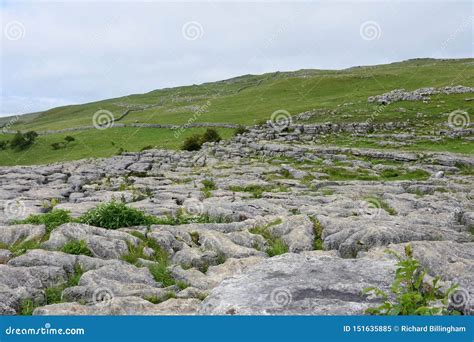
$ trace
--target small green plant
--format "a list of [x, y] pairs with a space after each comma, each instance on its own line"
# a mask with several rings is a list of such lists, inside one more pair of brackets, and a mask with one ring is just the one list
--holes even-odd
[[69, 211], [64, 210], [60, 209], [54, 209], [49, 212], [44, 214], [32, 215], [23, 220], [15, 221], [14, 224], [44, 224], [46, 228], [47, 233], [50, 233], [52, 230], [65, 223], [72, 222], [73, 220], [71, 216]]
[[112, 201], [107, 203], [101, 204], [94, 208], [88, 211], [78, 219], [79, 222], [98, 227], [101, 227], [109, 229], [118, 229], [118, 228], [144, 225], [150, 225], [159, 222], [155, 217], [148, 215], [141, 211], [136, 209], [127, 207], [124, 203], [116, 201]]
[[145, 151], [148, 150], [153, 149], [153, 146], [151, 145], [147, 145], [143, 147], [139, 150], [141, 151]]
[[248, 131], [248, 129], [244, 126], [240, 125], [235, 129], [234, 133], [234, 137], [235, 136], [247, 133]]
[[222, 140], [221, 136], [219, 134], [216, 130], [212, 128], [208, 128], [204, 133], [201, 138], [202, 143], [209, 142], [218, 142]]
[[[128, 244], [129, 254], [123, 256], [122, 260], [126, 261], [134, 265], [138, 265], [139, 259], [143, 259], [155, 262], [147, 267], [156, 281], [161, 283], [165, 287], [175, 285], [176, 281], [172, 276], [168, 269], [169, 263], [169, 256], [159, 245], [156, 241], [139, 232], [134, 232], [131, 234], [140, 239], [141, 239], [140, 243], [136, 246], [130, 243]], [[145, 248], [149, 248], [153, 250], [153, 255], [145, 255], [144, 250]]]
[[253, 184], [252, 185], [242, 186], [230, 186], [229, 189], [234, 192], [247, 192], [251, 193], [253, 198], [261, 198], [264, 191], [271, 191], [272, 188], [268, 186], [265, 186]]
[[65, 143], [70, 143], [76, 140], [75, 139], [75, 138], [71, 136], [67, 136], [63, 139], [67, 142]]
[[400, 256], [396, 252], [389, 250], [386, 252], [395, 256], [398, 261], [395, 276], [391, 288], [391, 292], [395, 296], [393, 300], [389, 300], [389, 295], [378, 288], [370, 287], [364, 290], [364, 294], [372, 294], [382, 298], [385, 302], [377, 307], [367, 309], [365, 313], [375, 315], [440, 315], [455, 314], [458, 312], [448, 311], [448, 301], [449, 297], [458, 285], [454, 285], [444, 293], [438, 284], [440, 279], [438, 277], [433, 280], [431, 284], [424, 283], [424, 279], [427, 273], [420, 264], [419, 261], [414, 258], [411, 246], [409, 244], [405, 246], [405, 256]]
[[18, 314], [24, 316], [31, 316], [34, 310], [38, 305], [37, 303], [36, 305], [32, 299], [23, 299], [20, 303]]
[[204, 186], [202, 190], [205, 198], [208, 198], [212, 196], [212, 195], [211, 191], [217, 189], [215, 182], [211, 179], [206, 179], [201, 182]]
[[62, 251], [65, 253], [76, 255], [80, 255], [93, 256], [92, 252], [90, 250], [87, 246], [86, 242], [83, 240], [72, 240], [68, 242], [62, 247]]
[[2, 150], [6, 150], [8, 146], [9, 142], [8, 140], [2, 140], [4, 141], [0, 141], [0, 151]]
[[197, 151], [201, 149], [202, 143], [201, 136], [199, 135], [192, 135], [184, 140], [182, 147], [182, 150], [193, 151]]
[[159, 296], [155, 296], [157, 295], [146, 297], [144, 299], [154, 304], [158, 304], [170, 299], [175, 298], [177, 298], [175, 293], [171, 291], [169, 291], [164, 294], [165, 295]]
[[217, 188], [215, 182], [211, 179], [206, 179], [201, 182], [205, 188], [209, 189], [210, 190], [216, 190]]
[[36, 301], [30, 298], [22, 300], [19, 306], [18, 314], [27, 316], [32, 315], [33, 311], [38, 307], [42, 305], [47, 305], [52, 304], [59, 303], [63, 302], [62, 293], [66, 288], [78, 285], [80, 278], [84, 272], [80, 265], [76, 263], [73, 273], [69, 275], [66, 283], [60, 285], [47, 287], [44, 291], [45, 296], [44, 301]]
[[311, 222], [312, 220], [313, 225], [314, 239], [313, 246], [314, 250], [324, 250], [322, 236], [323, 228], [320, 222], [317, 218], [313, 217], [310, 217]]
[[266, 252], [270, 257], [283, 254], [288, 252], [288, 247], [286, 243], [280, 238], [273, 236], [269, 228], [274, 225], [281, 223], [281, 220], [279, 220], [278, 223], [270, 223], [265, 226], [261, 227], [256, 227], [249, 229], [249, 233], [261, 235], [266, 241], [268, 245]]
[[26, 253], [28, 250], [41, 248], [40, 247], [41, 243], [41, 241], [37, 239], [32, 239], [28, 240], [23, 240], [15, 242], [13, 245], [9, 246], [2, 244], [0, 244], [0, 248], [4, 249], [8, 249], [15, 257]]

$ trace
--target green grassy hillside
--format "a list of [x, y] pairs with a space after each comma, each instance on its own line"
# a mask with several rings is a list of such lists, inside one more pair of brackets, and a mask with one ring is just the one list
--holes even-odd
[[[466, 95], [437, 95], [427, 104], [417, 101], [391, 103], [378, 116], [373, 116], [376, 106], [367, 102], [367, 97], [399, 88], [410, 90], [422, 87], [437, 87], [455, 85], [474, 86], [474, 59], [446, 60], [419, 59], [379, 66], [356, 67], [339, 71], [321, 70], [302, 70], [294, 72], [279, 72], [260, 75], [247, 75], [223, 81], [181, 87], [156, 90], [145, 94], [139, 94], [79, 105], [59, 107], [16, 121], [10, 130], [55, 130], [74, 127], [91, 126], [94, 113], [101, 109], [108, 110], [118, 119], [125, 111], [125, 105], [136, 109], [146, 105], [154, 107], [131, 111], [120, 123], [140, 123], [185, 124], [189, 122], [215, 122], [251, 125], [270, 118], [273, 111], [283, 109], [294, 115], [312, 109], [318, 109], [319, 114], [308, 122], [361, 122], [371, 118], [374, 122], [395, 121], [412, 122], [419, 125], [420, 121], [427, 127], [446, 120], [446, 113], [462, 108], [474, 117], [473, 102], [465, 102]], [[134, 152], [148, 145], [167, 148], [178, 148], [183, 138], [201, 129], [189, 129], [177, 140], [169, 129], [151, 129], [113, 128], [114, 129], [70, 132], [76, 139], [75, 145], [62, 150], [52, 151], [49, 144], [64, 138], [65, 134], [54, 134], [40, 137], [37, 143], [27, 152], [0, 151], [0, 161], [1, 165], [40, 163], [96, 156], [110, 156], [120, 148]], [[418, 112], [429, 114], [422, 120], [416, 118]], [[0, 140], [10, 139], [11, 135], [2, 134]], [[220, 130], [227, 137], [232, 133], [227, 130]]]

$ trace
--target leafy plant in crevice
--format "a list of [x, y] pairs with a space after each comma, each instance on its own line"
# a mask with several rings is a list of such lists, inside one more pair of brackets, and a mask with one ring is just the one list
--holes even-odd
[[59, 209], [53, 209], [49, 212], [43, 214], [31, 215], [25, 219], [15, 221], [14, 224], [44, 224], [46, 228], [46, 232], [49, 233], [54, 229], [63, 224], [68, 223], [73, 221], [72, 217], [70, 216], [70, 212], [65, 210]]
[[74, 269], [72, 273], [68, 275], [68, 279], [65, 283], [55, 286], [51, 286], [44, 289], [44, 300], [35, 300], [32, 298], [27, 298], [22, 300], [19, 305], [18, 314], [27, 316], [32, 314], [35, 309], [40, 306], [54, 304], [64, 302], [62, 295], [64, 290], [69, 287], [76, 286], [78, 285], [80, 278], [84, 272], [82, 268], [79, 264], [75, 264]]
[[89, 210], [78, 219], [78, 222], [98, 227], [109, 229], [118, 229], [118, 228], [144, 225], [149, 225], [159, 223], [159, 220], [155, 217], [146, 214], [140, 210], [128, 207], [125, 203], [112, 200], [111, 202], [101, 204], [94, 208]]
[[366, 309], [366, 313], [373, 315], [441, 315], [458, 314], [458, 312], [448, 310], [448, 301], [450, 296], [456, 289], [458, 285], [454, 285], [444, 292], [439, 284], [440, 277], [434, 278], [430, 284], [424, 281], [427, 274], [419, 262], [413, 256], [411, 245], [405, 245], [405, 255], [401, 256], [392, 250], [387, 250], [387, 253], [394, 255], [398, 260], [394, 279], [390, 290], [394, 297], [393, 301], [389, 299], [389, 294], [378, 288], [374, 287], [369, 287], [364, 290], [364, 294], [371, 294], [382, 298], [384, 301], [380, 306]]
[[63, 245], [62, 250], [65, 254], [66, 253], [74, 255], [84, 255], [92, 257], [93, 255], [89, 248], [84, 240], [72, 240], [67, 242], [67, 243]]
[[274, 236], [271, 232], [269, 228], [274, 225], [281, 223], [281, 220], [279, 220], [278, 223], [270, 223], [264, 226], [260, 226], [249, 229], [249, 233], [261, 235], [266, 241], [268, 245], [267, 249], [264, 251], [271, 257], [287, 253], [289, 249], [287, 244], [280, 238]]
[[[126, 261], [137, 266], [139, 265], [139, 259], [142, 259], [154, 262], [148, 266], [149, 271], [156, 281], [160, 283], [165, 287], [175, 285], [176, 281], [172, 276], [168, 269], [169, 263], [169, 257], [167, 252], [163, 250], [155, 240], [146, 236], [145, 234], [136, 231], [131, 234], [133, 235], [141, 240], [139, 244], [135, 245], [128, 242], [129, 254], [122, 256], [122, 260]], [[144, 252], [146, 247], [150, 249], [154, 252], [150, 255]]]
[[20, 240], [9, 246], [5, 244], [1, 243], [0, 244], [0, 248], [3, 249], [7, 249], [16, 257], [26, 253], [28, 250], [41, 248], [40, 247], [41, 243], [41, 239], [23, 239], [25, 240]]
[[317, 218], [309, 216], [311, 217], [309, 217], [313, 224], [313, 230], [314, 236], [313, 249], [316, 250], [322, 250], [324, 249], [322, 237], [323, 228], [320, 222]]

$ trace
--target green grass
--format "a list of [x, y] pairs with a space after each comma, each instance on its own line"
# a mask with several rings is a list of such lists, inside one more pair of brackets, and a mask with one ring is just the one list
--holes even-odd
[[274, 188], [271, 186], [265, 186], [253, 184], [252, 185], [242, 186], [230, 186], [229, 189], [230, 190], [234, 192], [247, 192], [251, 193], [253, 198], [261, 198], [263, 193], [264, 192], [268, 192], [272, 190]]
[[[457, 109], [466, 110], [472, 118], [474, 114], [474, 109], [465, 102], [466, 94], [442, 95], [431, 96], [429, 104], [418, 101], [402, 101], [381, 107], [367, 102], [367, 97], [399, 88], [411, 90], [423, 87], [438, 87], [454, 85], [474, 86], [474, 67], [472, 59], [446, 60], [420, 59], [383, 65], [353, 68], [342, 70], [305, 70], [271, 73], [260, 75], [247, 75], [224, 81], [156, 90], [143, 94], [137, 94], [85, 104], [60, 107], [43, 112], [21, 117], [13, 126], [11, 130], [56, 130], [70, 127], [91, 126], [94, 113], [101, 109], [111, 111], [117, 119], [125, 110], [116, 103], [126, 103], [130, 105], [161, 104], [157, 107], [130, 112], [120, 123], [153, 123], [183, 125], [189, 122], [219, 122], [251, 125], [269, 119], [274, 111], [284, 109], [293, 115], [316, 108], [322, 113], [311, 118], [308, 123], [330, 121], [334, 123], [353, 122], [406, 122], [411, 126], [427, 132], [435, 126], [446, 122], [448, 113]], [[14, 152], [9, 149], [0, 152], [0, 165], [47, 163], [93, 157], [109, 157], [121, 151], [138, 151], [155, 146], [163, 148], [178, 149], [187, 137], [205, 132], [204, 128], [186, 129], [177, 139], [171, 129], [134, 128], [133, 127], [69, 132], [38, 137], [38, 141], [26, 152]], [[447, 151], [473, 154], [473, 142], [460, 143], [458, 139], [441, 143], [421, 142], [400, 149], [410, 150]], [[339, 143], [353, 145], [357, 147], [381, 147], [369, 139], [356, 139]], [[76, 139], [61, 150], [53, 150], [51, 144], [63, 141], [68, 134]], [[233, 136], [235, 129], [217, 129], [224, 139]], [[2, 134], [0, 140], [11, 140], [13, 135]], [[426, 117], [418, 118], [416, 113], [423, 113]], [[0, 122], [6, 124], [9, 119], [4, 117]]]
[[[121, 101], [130, 104], [161, 104], [161, 106], [131, 113], [120, 122], [127, 123], [139, 122], [153, 123], [186, 124], [197, 110], [190, 109], [189, 104], [205, 109], [196, 118], [196, 122], [230, 122], [246, 125], [269, 118], [273, 111], [284, 108], [293, 115], [314, 108], [321, 108], [329, 110], [340, 109], [338, 105], [349, 102], [354, 105], [343, 107], [343, 111], [364, 120], [371, 117], [373, 104], [367, 104], [367, 97], [398, 88], [404, 88], [408, 90], [429, 86], [437, 87], [455, 84], [474, 85], [473, 59], [447, 60], [420, 59], [385, 65], [337, 70], [307, 70], [242, 76], [226, 82], [222, 81], [197, 85], [155, 90], [145, 94], [140, 94], [79, 105], [55, 108], [27, 120], [21, 120], [12, 129], [55, 129], [91, 125], [94, 113], [100, 109], [110, 110], [116, 118], [125, 110], [115, 104]], [[442, 95], [432, 97], [432, 103], [427, 105], [422, 103], [393, 103], [375, 119], [379, 121], [388, 120], [392, 118], [405, 119], [404, 114], [395, 111], [399, 106], [429, 108], [442, 112], [451, 103], [444, 103], [444, 107], [435, 107], [439, 103], [433, 102]], [[333, 120], [345, 120], [337, 112]], [[325, 121], [328, 117], [320, 117], [315, 120]]]
[[[135, 247], [132, 243], [128, 243], [129, 253], [123, 256], [122, 260], [126, 261], [134, 265], [139, 266], [139, 259], [149, 260], [155, 262], [148, 267], [151, 274], [157, 282], [161, 283], [165, 287], [177, 284], [177, 281], [172, 276], [168, 269], [169, 263], [169, 256], [159, 245], [156, 241], [139, 232], [133, 232], [132, 235], [141, 239], [139, 245]], [[144, 248], [151, 248], [153, 251], [153, 255], [149, 256], [144, 254]], [[181, 287], [184, 284], [180, 283]]]
[[144, 299], [154, 304], [158, 304], [163, 302], [169, 299], [173, 298], [177, 298], [176, 294], [174, 293], [175, 292], [169, 291], [164, 294], [165, 295], [159, 296], [153, 296], [145, 297]]
[[78, 285], [80, 278], [84, 272], [84, 271], [79, 264], [75, 264], [73, 273], [69, 274], [66, 282], [62, 284], [56, 286], [52, 286], [45, 288], [44, 292], [45, 298], [41, 301], [35, 301], [30, 298], [22, 300], [19, 307], [18, 314], [26, 316], [32, 315], [34, 309], [40, 306], [54, 304], [63, 302], [62, 293], [66, 288]]
[[148, 215], [141, 211], [127, 206], [124, 203], [115, 201], [111, 201], [111, 202], [100, 204], [96, 207], [88, 211], [79, 218], [78, 221], [85, 224], [110, 229], [116, 229], [124, 227], [128, 227], [144, 225], [149, 225], [159, 222], [155, 217]]
[[309, 216], [311, 217], [309, 217], [313, 224], [314, 240], [313, 245], [313, 249], [316, 250], [322, 250], [324, 249], [322, 237], [323, 228], [321, 224], [317, 218]]
[[288, 252], [288, 245], [280, 238], [274, 236], [271, 232], [269, 228], [274, 225], [277, 225], [281, 223], [281, 220], [277, 220], [264, 226], [259, 226], [249, 229], [249, 233], [261, 235], [266, 241], [268, 246], [265, 252], [271, 257], [283, 254]]
[[[97, 157], [109, 157], [117, 154], [121, 151], [138, 152], [144, 147], [150, 147], [177, 150], [181, 147], [183, 140], [187, 137], [193, 134], [201, 134], [206, 130], [199, 128], [186, 129], [177, 139], [174, 135], [174, 131], [170, 129], [136, 128], [111, 128], [104, 130], [91, 129], [91, 130], [43, 135], [38, 137], [36, 143], [26, 150], [19, 152], [12, 151], [12, 149], [0, 150], [0, 165], [23, 165], [42, 164], [56, 162], [61, 162], [86, 158]], [[59, 150], [53, 150], [50, 145], [54, 142], [62, 140], [67, 134], [72, 136], [76, 139], [66, 147]], [[218, 129], [220, 135], [225, 139], [227, 139], [232, 136], [233, 129]], [[8, 134], [0, 134], [0, 141], [5, 140], [10, 140], [12, 136]]]
[[5, 244], [1, 243], [0, 244], [0, 249], [7, 249], [16, 257], [26, 253], [28, 251], [34, 249], [39, 249], [41, 245], [41, 240], [37, 239], [32, 239], [28, 240], [20, 240], [9, 246]]
[[23, 220], [19, 220], [14, 222], [14, 224], [34, 224], [38, 225], [40, 224], [44, 224], [46, 228], [46, 232], [49, 234], [52, 230], [65, 223], [71, 222], [72, 218], [69, 211], [67, 211], [60, 209], [53, 209], [51, 212], [42, 214], [35, 215], [31, 215]]
[[87, 246], [86, 242], [83, 240], [72, 240], [63, 245], [62, 250], [65, 253], [76, 255], [84, 255], [92, 257], [93, 255], [89, 248]]

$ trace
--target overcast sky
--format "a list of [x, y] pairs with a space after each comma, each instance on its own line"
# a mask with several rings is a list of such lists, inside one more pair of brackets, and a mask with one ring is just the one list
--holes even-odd
[[338, 69], [357, 65], [378, 64], [418, 57], [452, 58], [473, 57], [473, 6], [471, 1], [388, 1], [366, 2], [356, 1], [336, 2], [332, 1], [294, 2], [181, 2], [177, 3], [128, 1], [124, 2], [92, 1], [0, 1], [2, 35], [1, 42], [2, 89], [0, 116], [38, 111], [62, 105], [87, 102], [130, 94], [147, 92], [158, 88], [214, 81], [249, 73], [256, 74], [278, 70], [282, 71], [306, 68]]

